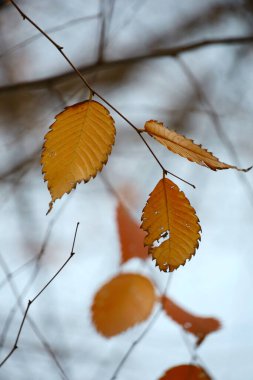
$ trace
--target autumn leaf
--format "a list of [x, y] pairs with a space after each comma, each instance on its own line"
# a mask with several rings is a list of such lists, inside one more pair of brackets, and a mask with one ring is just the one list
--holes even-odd
[[198, 339], [196, 344], [199, 345], [203, 342], [204, 338], [209, 334], [220, 329], [221, 325], [217, 319], [208, 317], [199, 317], [192, 314], [187, 311], [178, 305], [169, 298], [164, 296], [161, 300], [164, 309], [167, 315], [172, 318], [175, 322], [179, 324], [183, 327], [185, 331], [189, 332], [195, 335]]
[[179, 155], [188, 159], [188, 160], [209, 168], [214, 171], [219, 170], [232, 168], [237, 170], [246, 172], [252, 168], [252, 167], [245, 169], [240, 169], [235, 166], [229, 165], [222, 162], [210, 152], [201, 146], [196, 144], [191, 140], [176, 132], [168, 129], [163, 125], [164, 124], [154, 120], [150, 120], [145, 123], [145, 131], [156, 140], [166, 147], [171, 151]]
[[172, 271], [180, 266], [185, 264], [186, 260], [191, 258], [199, 244], [201, 227], [200, 227], [198, 218], [193, 207], [192, 207], [182, 191], [171, 181], [167, 177], [160, 180], [151, 194], [143, 210], [141, 228], [147, 232], [144, 242], [149, 248], [149, 252], [156, 261], [156, 263], [162, 271]]
[[153, 285], [149, 279], [139, 274], [128, 273], [126, 274], [121, 274], [115, 277], [103, 286], [100, 289], [95, 295], [92, 307], [92, 320], [98, 332], [99, 332], [106, 337], [111, 337], [118, 334], [135, 325], [147, 319], [151, 314], [156, 298], [156, 297]]
[[105, 107], [96, 101], [89, 100], [68, 107], [61, 113], [56, 116], [56, 121], [50, 126], [50, 131], [46, 134], [41, 158], [42, 170], [44, 174], [44, 180], [48, 182], [48, 186], [52, 199], [49, 205], [49, 212], [52, 208], [54, 202], [73, 189], [82, 181], [87, 182], [99, 172], [107, 161], [115, 140], [115, 130], [114, 121]]
[[145, 233], [141, 230], [139, 226], [135, 221], [129, 214], [125, 207], [120, 203], [118, 203], [117, 210], [117, 221], [120, 240], [121, 246], [121, 264], [135, 257], [145, 260], [148, 256], [148, 250], [143, 244]]
[[202, 367], [196, 365], [188, 364], [186, 365], [180, 365], [172, 368], [167, 371], [166, 372], [159, 380], [211, 380], [211, 378]]

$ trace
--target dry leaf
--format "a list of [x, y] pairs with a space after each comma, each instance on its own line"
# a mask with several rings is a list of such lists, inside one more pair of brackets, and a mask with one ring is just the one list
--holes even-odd
[[98, 332], [99, 332], [106, 337], [111, 337], [118, 334], [135, 325], [147, 319], [151, 314], [156, 298], [156, 297], [153, 285], [149, 279], [139, 274], [128, 273], [126, 274], [121, 274], [115, 277], [103, 286], [95, 295], [92, 307], [92, 320]]
[[102, 170], [103, 165], [107, 162], [110, 153], [115, 140], [115, 130], [114, 121], [105, 107], [96, 101], [88, 100], [68, 107], [61, 113], [56, 116], [56, 121], [51, 125], [50, 130], [46, 135], [43, 147], [41, 162], [44, 175], [44, 180], [48, 182], [48, 186], [52, 199], [49, 206], [49, 212], [55, 200], [61, 198], [65, 193], [69, 193], [76, 185], [82, 181], [87, 182], [91, 177], [95, 177], [98, 172]]
[[164, 309], [168, 316], [172, 318], [172, 319], [183, 327], [185, 331], [189, 332], [195, 335], [198, 339], [196, 344], [199, 345], [203, 342], [204, 338], [209, 334], [220, 329], [221, 325], [217, 319], [213, 318], [203, 317], [199, 317], [195, 316], [179, 306], [168, 297], [162, 297], [161, 301]]
[[211, 378], [202, 367], [196, 365], [192, 365], [190, 364], [188, 365], [180, 365], [172, 368], [167, 371], [166, 372], [159, 380], [211, 380]]
[[140, 228], [138, 224], [133, 220], [124, 206], [120, 202], [117, 207], [117, 218], [118, 228], [121, 246], [121, 264], [135, 257], [139, 257], [141, 259], [146, 259], [148, 256], [148, 250], [143, 244], [145, 233]]
[[232, 166], [219, 161], [220, 160], [210, 152], [205, 149], [200, 145], [195, 144], [193, 141], [179, 134], [174, 131], [168, 129], [163, 125], [164, 124], [154, 120], [150, 120], [145, 123], [145, 131], [151, 136], [171, 151], [178, 154], [183, 157], [187, 158], [188, 160], [209, 168], [214, 171], [223, 169], [227, 169], [232, 168], [237, 170], [246, 172], [252, 168], [252, 167], [245, 169], [240, 169], [235, 166]]
[[162, 178], [158, 183], [149, 198], [146, 205], [143, 210], [141, 227], [147, 234], [144, 241], [145, 245], [149, 246], [149, 252], [156, 261], [156, 263], [162, 271], [172, 271], [180, 266], [185, 264], [186, 260], [191, 258], [199, 244], [201, 230], [198, 218], [193, 207], [192, 207], [182, 191], [171, 181], [166, 178]]

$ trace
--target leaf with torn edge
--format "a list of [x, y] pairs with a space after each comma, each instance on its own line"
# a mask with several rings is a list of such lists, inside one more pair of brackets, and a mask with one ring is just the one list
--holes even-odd
[[172, 271], [180, 266], [185, 264], [186, 260], [191, 258], [194, 254], [199, 245], [201, 227], [200, 227], [198, 218], [193, 207], [192, 207], [182, 191], [171, 181], [166, 178], [162, 178], [158, 183], [152, 192], [143, 210], [141, 228], [147, 232], [144, 242], [149, 248], [149, 252], [155, 260], [161, 271]]
[[197, 365], [189, 364], [184, 364], [186, 365], [181, 365], [171, 368], [168, 370], [166, 372], [159, 380], [211, 380], [211, 378], [206, 372], [203, 368]]
[[129, 214], [129, 213], [126, 209], [122, 204], [123, 203], [118, 203], [117, 210], [117, 221], [120, 240], [121, 246], [121, 264], [135, 257], [137, 257], [144, 260], [148, 258], [148, 250], [143, 244], [145, 233], [141, 230], [139, 226], [136, 222]]
[[56, 116], [56, 121], [50, 126], [50, 131], [46, 134], [41, 157], [42, 171], [44, 175], [44, 180], [48, 182], [48, 188], [50, 192], [52, 200], [49, 205], [49, 212], [52, 208], [54, 202], [73, 189], [82, 181], [87, 182], [99, 172], [107, 161], [115, 140], [115, 130], [114, 121], [105, 107], [96, 101], [89, 100], [68, 107], [61, 113]]
[[196, 345], [199, 346], [203, 341], [207, 335], [220, 329], [222, 324], [216, 318], [204, 317], [199, 317], [192, 314], [187, 311], [178, 305], [169, 298], [164, 296], [161, 300], [164, 309], [167, 315], [171, 318], [177, 323], [182, 326], [185, 331], [193, 334], [197, 337], [197, 341]]
[[94, 298], [92, 308], [92, 320], [98, 332], [107, 337], [111, 337], [120, 333], [133, 326], [146, 320], [151, 314], [156, 298], [154, 287], [150, 280], [148, 278], [138, 274], [128, 273], [124, 273], [115, 277], [99, 289]]
[[246, 172], [250, 170], [252, 166], [246, 169], [240, 169], [235, 166], [229, 165], [222, 162], [210, 152], [201, 146], [196, 144], [191, 140], [176, 132], [168, 129], [163, 125], [164, 124], [154, 120], [150, 120], [145, 123], [144, 130], [151, 136], [171, 151], [189, 160], [198, 164], [209, 168], [213, 171], [232, 168], [233, 169]]

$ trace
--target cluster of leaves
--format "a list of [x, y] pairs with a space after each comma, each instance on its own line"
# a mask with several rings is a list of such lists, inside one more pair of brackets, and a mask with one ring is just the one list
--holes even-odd
[[[115, 139], [116, 130], [114, 121], [109, 112], [103, 105], [91, 99], [66, 108], [63, 112], [56, 116], [56, 120], [45, 137], [41, 160], [45, 181], [49, 182], [48, 186], [52, 199], [50, 203], [48, 213], [52, 208], [54, 202], [73, 189], [82, 181], [86, 182], [97, 175], [107, 161], [112, 149]], [[144, 243], [148, 248], [148, 252], [162, 271], [173, 271], [193, 256], [199, 244], [201, 228], [194, 209], [182, 191], [170, 180], [165, 177], [167, 172], [163, 169], [163, 176], [152, 192], [143, 211], [141, 228], [148, 233], [144, 239]], [[145, 123], [144, 129], [137, 129], [138, 133], [147, 133], [153, 138], [171, 151], [180, 155], [196, 163], [214, 170], [233, 168], [239, 170], [246, 171], [250, 169], [240, 169], [222, 162], [210, 152], [183, 136], [166, 128], [163, 124], [156, 121], [151, 120]]]
[[[165, 315], [178, 324], [185, 332], [193, 334], [196, 338], [196, 348], [200, 345], [208, 334], [218, 330], [221, 326], [220, 322], [215, 318], [200, 317], [194, 315], [175, 303], [172, 299], [160, 293], [151, 279], [146, 276], [135, 273], [121, 273], [112, 278], [98, 290], [94, 297], [91, 309], [92, 321], [98, 332], [105, 337], [108, 338], [115, 336], [123, 332], [127, 329], [148, 319], [152, 313], [155, 305], [160, 305], [164, 311]], [[148, 258], [147, 253], [147, 249], [141, 243], [145, 234], [138, 226], [123, 205], [120, 202], [117, 207], [117, 220], [121, 249], [121, 265], [136, 257], [144, 262]], [[211, 379], [204, 370], [198, 366], [190, 365], [183, 365], [169, 370], [166, 373], [161, 379], [165, 380], [176, 379]]]

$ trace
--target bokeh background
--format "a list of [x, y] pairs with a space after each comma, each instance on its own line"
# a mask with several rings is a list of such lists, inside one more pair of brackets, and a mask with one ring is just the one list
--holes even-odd
[[[117, 139], [108, 163], [101, 174], [87, 184], [81, 184], [70, 195], [55, 203], [53, 211], [46, 217], [50, 196], [41, 174], [40, 157], [43, 138], [54, 118], [64, 107], [87, 98], [87, 91], [56, 49], [28, 23], [24, 22], [11, 4], [0, 1], [0, 126], [1, 130], [0, 191], [1, 241], [0, 250], [0, 353], [2, 359], [12, 347], [22, 318], [20, 307], [35, 295], [70, 254], [76, 222], [80, 221], [75, 250], [76, 254], [63, 271], [31, 307], [29, 314], [32, 324], [26, 319], [19, 343], [19, 348], [1, 369], [0, 379], [60, 379], [66, 377], [71, 380], [105, 378], [110, 379], [120, 360], [145, 327], [146, 322], [109, 340], [98, 335], [91, 322], [90, 307], [96, 290], [120, 270], [151, 274], [162, 288], [169, 275], [162, 273], [150, 261], [148, 270], [137, 258], [120, 268], [120, 245], [115, 215], [118, 199], [122, 200], [138, 223], [148, 195], [161, 177], [161, 170], [135, 132], [113, 111], [117, 127]], [[253, 6], [251, 1], [232, 1], [114, 0], [99, 1], [75, 0], [70, 2], [22, 0], [17, 4], [56, 40], [96, 90], [104, 96], [140, 129], [148, 119], [156, 119], [202, 144], [225, 162], [247, 168], [253, 163], [252, 144], [253, 96], [252, 44], [216, 44], [174, 56], [155, 57], [157, 50], [215, 38], [253, 36]], [[208, 337], [198, 349], [198, 362], [203, 364], [215, 380], [253, 379], [253, 302], [252, 298], [253, 278], [252, 233], [253, 191], [252, 171], [245, 174], [234, 171], [212, 172], [171, 153], [149, 140], [156, 153], [166, 168], [196, 185], [196, 190], [175, 179], [196, 210], [203, 230], [201, 243], [195, 257], [173, 274], [168, 292], [177, 302], [196, 314], [217, 316], [222, 322], [222, 329]], [[118, 379], [158, 379], [167, 368], [182, 363], [189, 363], [194, 342], [192, 337], [186, 337], [179, 327], [162, 313], [160, 317], [132, 352], [119, 374]], [[59, 369], [61, 365], [65, 375]]]

